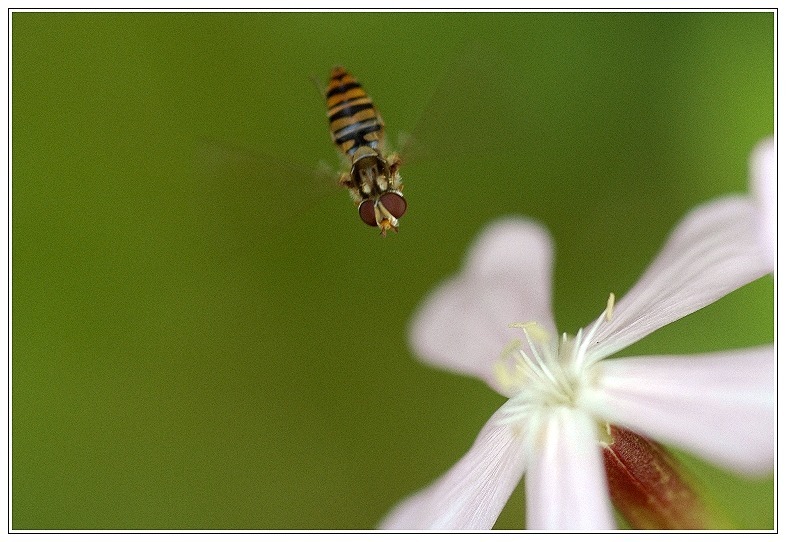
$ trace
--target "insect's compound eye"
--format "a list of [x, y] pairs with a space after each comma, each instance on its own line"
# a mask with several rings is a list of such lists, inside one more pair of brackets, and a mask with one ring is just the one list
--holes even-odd
[[361, 220], [368, 225], [373, 227], [377, 227], [374, 206], [374, 201], [370, 199], [365, 199], [367, 200], [362, 201], [358, 208]]
[[401, 195], [394, 192], [389, 192], [382, 195], [379, 199], [380, 203], [397, 219], [405, 214], [407, 206], [406, 200]]

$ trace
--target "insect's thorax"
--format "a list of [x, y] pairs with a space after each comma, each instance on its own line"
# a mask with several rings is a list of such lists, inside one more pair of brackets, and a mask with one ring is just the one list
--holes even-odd
[[400, 179], [396, 168], [391, 168], [389, 163], [377, 150], [370, 147], [360, 147], [351, 158], [352, 164], [349, 176], [353, 187], [361, 199], [375, 198], [391, 190], [398, 190], [400, 186]]

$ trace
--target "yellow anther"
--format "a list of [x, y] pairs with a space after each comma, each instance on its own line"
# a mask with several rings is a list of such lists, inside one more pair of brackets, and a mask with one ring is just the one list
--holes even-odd
[[499, 357], [499, 361], [504, 361], [512, 354], [516, 351], [521, 349], [522, 343], [520, 339], [512, 339], [503, 349]]
[[496, 381], [499, 385], [502, 393], [507, 395], [512, 394], [521, 389], [526, 384], [526, 372], [520, 364], [512, 365], [501, 360], [494, 363], [494, 376]]
[[611, 446], [615, 442], [611, 432], [611, 426], [607, 423], [600, 423], [598, 433], [599, 441], [602, 446], [607, 447]]
[[610, 293], [607, 303], [607, 306], [605, 312], [605, 318], [607, 322], [612, 320], [613, 310], [615, 301], [615, 297], [614, 293]]
[[513, 386], [513, 377], [510, 366], [503, 361], [497, 361], [494, 365], [494, 373], [496, 381], [498, 382], [503, 392], [509, 391]]
[[529, 336], [532, 341], [542, 343], [548, 342], [550, 337], [546, 329], [535, 321], [529, 321], [531, 322], [517, 323], [512, 323], [508, 326], [511, 328], [517, 328], [522, 330]]

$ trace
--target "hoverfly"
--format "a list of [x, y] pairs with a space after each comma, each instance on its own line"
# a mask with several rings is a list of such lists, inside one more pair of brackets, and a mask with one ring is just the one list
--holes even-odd
[[[327, 85], [315, 83], [327, 109], [329, 132], [344, 163], [339, 171], [322, 159], [316, 167], [294, 159], [283, 159], [261, 150], [250, 150], [248, 143], [206, 140], [198, 148], [198, 173], [212, 189], [207, 203], [222, 214], [225, 225], [237, 223], [249, 237], [258, 238], [302, 215], [301, 211], [293, 212], [293, 189], [297, 191], [299, 209], [306, 207], [339, 187], [347, 188], [363, 223], [377, 228], [384, 237], [389, 230], [396, 231], [408, 207], [399, 170], [403, 162], [406, 166], [444, 161], [453, 164], [475, 159], [510, 159], [522, 141], [531, 143], [534, 139], [528, 133], [532, 125], [521, 122], [513, 106], [502, 107], [498, 104], [516, 104], [516, 96], [505, 92], [500, 85], [501, 75], [507, 72], [495, 52], [473, 43], [447, 63], [420, 112], [412, 129], [398, 135], [396, 153], [388, 153], [385, 144], [385, 125], [378, 110], [356, 78], [339, 66], [330, 72]], [[269, 221], [271, 209], [291, 209]], [[432, 179], [428, 186], [437, 186], [445, 180]]]
[[339, 178], [339, 184], [347, 188], [358, 209], [361, 220], [369, 226], [378, 227], [383, 238], [390, 229], [397, 231], [399, 220], [405, 213], [407, 205], [402, 193], [403, 187], [399, 172], [401, 160], [397, 154], [384, 155], [384, 123], [377, 109], [359, 82], [341, 66], [333, 67], [325, 94], [327, 113], [332, 140], [347, 159], [349, 166], [348, 172], [342, 172]]

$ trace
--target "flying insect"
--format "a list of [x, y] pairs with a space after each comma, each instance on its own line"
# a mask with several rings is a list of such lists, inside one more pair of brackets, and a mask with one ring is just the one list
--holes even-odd
[[406, 211], [407, 203], [402, 194], [403, 185], [399, 172], [401, 160], [398, 154], [385, 154], [384, 123], [379, 112], [359, 82], [345, 68], [338, 66], [332, 69], [325, 93], [329, 126], [332, 139], [347, 160], [348, 171], [341, 172], [338, 183], [348, 189], [353, 200], [357, 206], [361, 220], [369, 226], [378, 227], [383, 238], [390, 229], [398, 232], [399, 220]]

